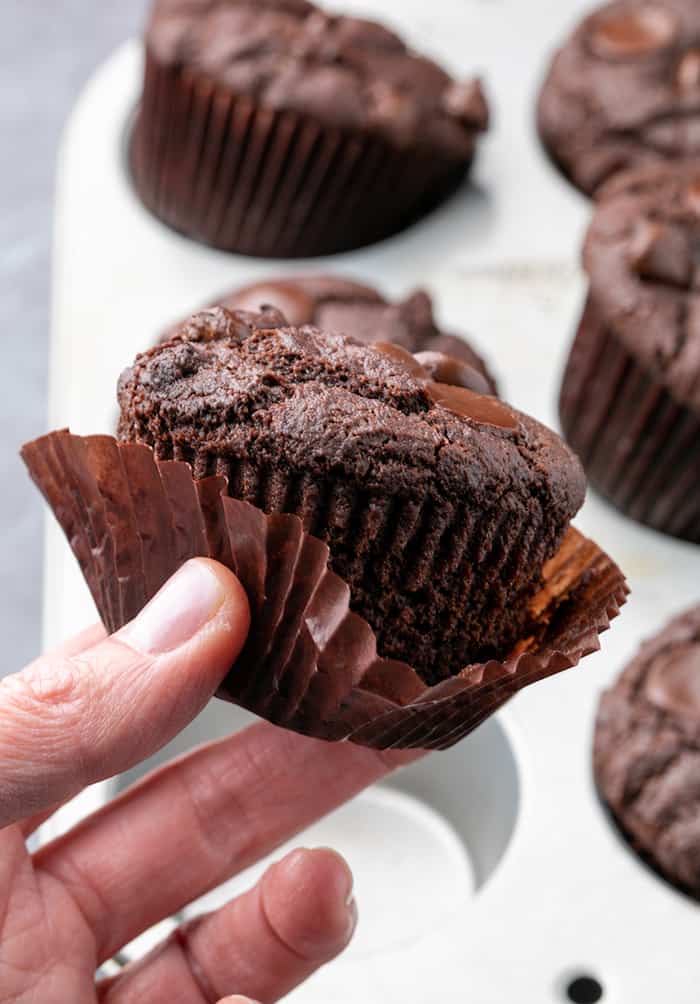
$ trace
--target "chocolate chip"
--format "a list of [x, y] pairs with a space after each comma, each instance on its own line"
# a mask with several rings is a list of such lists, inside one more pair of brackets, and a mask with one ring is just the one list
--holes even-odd
[[411, 134], [415, 131], [417, 119], [415, 106], [408, 96], [392, 84], [381, 81], [375, 81], [368, 87], [367, 92], [371, 121], [378, 123], [390, 123], [392, 132], [396, 137], [400, 137], [402, 142], [409, 142]]
[[691, 212], [700, 217], [700, 173], [691, 183], [688, 187], [686, 197], [686, 206]]
[[630, 248], [630, 259], [632, 267], [641, 277], [671, 284], [686, 288], [690, 285], [694, 264], [691, 245], [688, 234], [679, 227], [645, 220], [639, 224], [634, 234]]
[[666, 10], [647, 4], [635, 10], [631, 9], [595, 16], [590, 21], [589, 43], [595, 54], [606, 59], [619, 59], [645, 57], [667, 47], [675, 37], [677, 28], [675, 19]]
[[661, 710], [680, 716], [700, 717], [700, 644], [691, 644], [677, 646], [670, 657], [667, 651], [651, 667], [645, 682], [645, 693], [648, 700]]
[[244, 312], [236, 313], [220, 307], [215, 307], [195, 313], [176, 333], [179, 340], [191, 342], [206, 342], [230, 339], [236, 342], [240, 342], [250, 334], [251, 327], [246, 322], [246, 316]]
[[481, 394], [490, 394], [491, 390], [485, 377], [475, 369], [463, 361], [440, 352], [424, 351], [415, 354], [415, 358], [428, 373], [433, 381], [443, 384], [447, 384], [468, 389]]
[[436, 330], [434, 321], [432, 300], [426, 290], [417, 290], [399, 305], [399, 311], [402, 318], [413, 328], [432, 332]]
[[437, 382], [430, 382], [425, 385], [425, 390], [434, 403], [457, 416], [471, 419], [479, 424], [514, 430], [518, 428], [518, 419], [516, 414], [507, 406], [497, 399], [464, 388]]
[[671, 158], [681, 148], [687, 132], [687, 124], [684, 118], [680, 116], [676, 116], [652, 122], [640, 129], [640, 135], [646, 145]]
[[472, 79], [467, 81], [455, 82], [448, 87], [443, 98], [443, 108], [451, 115], [478, 130], [487, 130], [489, 123], [489, 110], [479, 79]]
[[687, 51], [681, 59], [676, 68], [676, 83], [679, 90], [682, 94], [696, 92], [700, 86], [700, 48], [695, 48]]
[[315, 301], [313, 297], [306, 293], [300, 284], [289, 281], [281, 281], [269, 280], [244, 287], [237, 296], [228, 298], [228, 305], [234, 310], [254, 312], [259, 311], [264, 307], [268, 313], [276, 307], [291, 325], [300, 326], [313, 320]]
[[400, 364], [411, 376], [420, 381], [426, 381], [430, 379], [430, 375], [415, 356], [401, 346], [391, 342], [375, 342], [371, 347], [377, 352], [389, 358], [394, 362]]

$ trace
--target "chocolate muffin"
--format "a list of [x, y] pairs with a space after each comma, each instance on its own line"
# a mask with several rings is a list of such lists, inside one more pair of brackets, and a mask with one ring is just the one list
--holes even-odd
[[450, 194], [465, 176], [473, 158], [477, 135], [487, 128], [488, 109], [478, 81], [456, 82], [432, 61], [409, 50], [397, 35], [376, 22], [327, 14], [306, 0], [202, 0], [184, 5], [178, 0], [156, 0], [147, 31], [144, 89], [131, 144], [131, 164], [135, 186], [145, 205], [170, 226], [196, 239], [226, 250], [265, 256], [287, 257], [329, 254], [369, 244], [408, 226]]
[[623, 0], [605, 5], [583, 20], [554, 58], [540, 96], [538, 111], [539, 132], [546, 148], [565, 175], [580, 189], [590, 194], [615, 173], [656, 163], [671, 162], [700, 155], [700, 6], [696, 0]]
[[594, 764], [597, 783], [616, 820], [637, 849], [667, 878], [700, 900], [700, 605], [673, 620], [662, 632], [644, 645], [614, 686], [601, 699], [595, 735]]
[[187, 460], [198, 479], [214, 474], [227, 476], [230, 495], [270, 512], [287, 512], [301, 516], [305, 529], [329, 545], [331, 568], [349, 584], [352, 608], [374, 628], [380, 654], [409, 662], [429, 684], [451, 675], [469, 663], [507, 654], [526, 627], [528, 601], [540, 584], [543, 564], [554, 554], [585, 494], [584, 478], [577, 460], [554, 433], [492, 397], [432, 379], [460, 372], [445, 357], [433, 359], [430, 371], [397, 345], [366, 346], [346, 336], [290, 326], [274, 309], [258, 315], [217, 308], [196, 315], [169, 340], [140, 356], [119, 380], [120, 441], [150, 445], [159, 459]]
[[[267, 304], [278, 308], [292, 325], [299, 326], [310, 324], [326, 330], [347, 334], [367, 344], [378, 342], [394, 342], [412, 353], [436, 352], [448, 355], [467, 364], [476, 372], [472, 377], [472, 389], [488, 394], [497, 394], [497, 386], [484, 361], [463, 338], [441, 332], [435, 323], [431, 298], [425, 291], [419, 290], [401, 302], [390, 303], [374, 288], [336, 276], [306, 275], [264, 281], [244, 286], [221, 298], [217, 304], [231, 310], [257, 311]], [[175, 329], [170, 329], [165, 337], [170, 337]]]
[[589, 295], [564, 376], [560, 401], [560, 416], [567, 439], [579, 455], [593, 485], [624, 512], [656, 529], [700, 543], [700, 249], [700, 166], [661, 165], [620, 176], [609, 183], [597, 207], [584, 247], [584, 264], [590, 280]]

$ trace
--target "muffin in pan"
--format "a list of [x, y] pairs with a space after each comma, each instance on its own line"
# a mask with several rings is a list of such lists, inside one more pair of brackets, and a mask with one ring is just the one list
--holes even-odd
[[259, 314], [215, 308], [192, 317], [168, 341], [139, 356], [120, 379], [120, 438], [53, 432], [24, 447], [22, 456], [71, 543], [105, 624], [114, 631], [132, 618], [185, 559], [201, 554], [223, 562], [240, 577], [251, 607], [251, 630], [244, 650], [220, 687], [220, 695], [279, 725], [326, 740], [347, 740], [377, 748], [446, 748], [467, 734], [523, 687], [570, 667], [599, 647], [598, 637], [618, 612], [627, 592], [622, 573], [602, 551], [568, 524], [584, 498], [584, 479], [577, 459], [553, 432], [471, 386], [480, 375], [463, 362], [432, 352], [424, 363], [395, 343], [366, 344], [310, 326], [293, 327], [272, 307]]
[[641, 854], [669, 880], [700, 900], [700, 605], [673, 619], [660, 633], [646, 643], [600, 702], [594, 744], [594, 769], [599, 790], [621, 828]]
[[606, 180], [621, 171], [700, 155], [700, 7], [695, 0], [616, 0], [591, 13], [576, 28], [554, 57], [538, 101], [538, 123], [540, 135], [548, 152], [569, 180], [585, 193], [593, 194]]
[[451, 193], [469, 171], [478, 135], [488, 127], [488, 108], [477, 79], [457, 83], [434, 62], [408, 49], [398, 36], [376, 22], [328, 14], [305, 0], [216, 0], [187, 4], [174, 0], [156, 0], [146, 34], [146, 62], [143, 93], [131, 143], [130, 159], [135, 186], [145, 205], [167, 224], [196, 239], [225, 250], [270, 257], [294, 257], [330, 254], [366, 245], [389, 236], [418, 219]]
[[700, 211], [700, 165], [658, 165], [614, 178], [602, 191], [584, 246], [584, 263], [590, 282], [588, 298], [563, 378], [559, 413], [566, 438], [580, 457], [592, 484], [626, 514], [663, 532], [700, 543]]
[[[497, 385], [484, 360], [468, 342], [456, 335], [445, 333], [438, 328], [434, 317], [432, 300], [426, 291], [418, 290], [401, 301], [390, 302], [376, 288], [334, 275], [300, 275], [265, 280], [240, 287], [220, 298], [214, 305], [233, 310], [258, 311], [266, 305], [280, 310], [291, 325], [298, 326], [313, 325], [325, 330], [342, 333], [368, 344], [379, 342], [392, 342], [412, 353], [442, 353], [465, 363], [475, 371], [472, 375], [472, 389], [488, 394], [497, 394]], [[167, 331], [160, 340], [169, 339], [176, 329], [177, 325]], [[429, 365], [429, 358], [421, 360]]]

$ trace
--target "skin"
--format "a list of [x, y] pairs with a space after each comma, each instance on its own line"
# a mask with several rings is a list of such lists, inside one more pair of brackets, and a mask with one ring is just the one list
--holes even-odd
[[358, 921], [350, 869], [332, 849], [298, 849], [271, 867], [256, 886], [218, 911], [188, 923], [148, 955], [110, 979], [95, 983], [95, 969], [134, 937], [267, 854], [297, 832], [388, 773], [415, 758], [416, 753], [376, 752], [345, 744], [328, 745], [259, 723], [221, 742], [205, 746], [156, 771], [66, 835], [31, 855], [25, 839], [62, 803], [89, 784], [122, 771], [145, 759], [177, 734], [207, 703], [244, 644], [249, 622], [247, 598], [232, 573], [213, 562], [197, 558], [184, 566], [131, 624], [109, 639], [96, 627], [0, 683], [0, 1004], [234, 1004], [276, 1001], [344, 949]]

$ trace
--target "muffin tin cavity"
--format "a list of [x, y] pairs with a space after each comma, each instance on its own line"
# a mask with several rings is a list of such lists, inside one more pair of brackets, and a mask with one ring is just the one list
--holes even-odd
[[[185, 919], [207, 910], [214, 910], [254, 883], [268, 865], [295, 847], [332, 846], [345, 856], [354, 871], [356, 895], [364, 919], [346, 955], [351, 960], [397, 951], [442, 928], [487, 885], [506, 853], [515, 830], [520, 809], [520, 782], [514, 749], [502, 724], [493, 718], [464, 741], [438, 757], [419, 761], [327, 816], [262, 861], [190, 906], [182, 915]], [[119, 794], [149, 771], [201, 742], [224, 737], [251, 720], [245, 711], [214, 701], [188, 729], [149, 762], [117, 779], [115, 794]], [[140, 937], [122, 953], [123, 959], [135, 958], [156, 943], [181, 917]]]
[[354, 872], [356, 897], [363, 916], [355, 937], [343, 958], [350, 962], [409, 948], [426, 936], [447, 928], [458, 910], [463, 909], [485, 887], [507, 851], [519, 814], [520, 786], [514, 752], [502, 724], [493, 720], [437, 760], [423, 760], [400, 772], [390, 780], [366, 792], [299, 835], [285, 847], [187, 910], [185, 917], [222, 905], [230, 897], [250, 886], [270, 862], [296, 846], [332, 846], [345, 856]]

